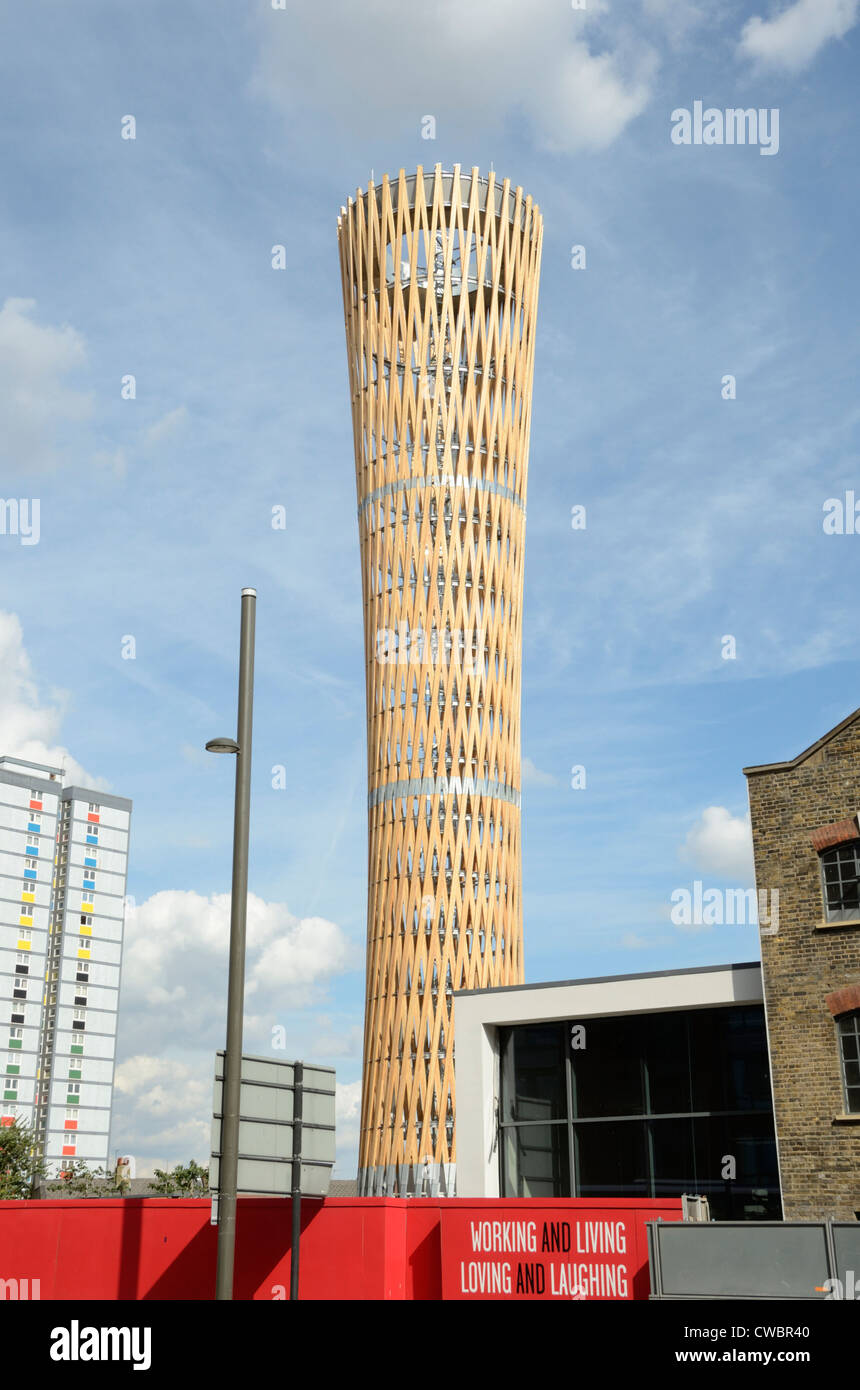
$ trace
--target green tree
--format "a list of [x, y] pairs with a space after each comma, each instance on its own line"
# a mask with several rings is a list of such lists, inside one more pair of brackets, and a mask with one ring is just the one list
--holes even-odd
[[109, 1192], [104, 1194], [105, 1181], [109, 1175], [103, 1167], [90, 1168], [83, 1160], [71, 1159], [66, 1162], [58, 1179], [49, 1184], [49, 1191], [64, 1191], [82, 1196], [113, 1195]]
[[36, 1182], [47, 1174], [45, 1162], [38, 1154], [32, 1129], [25, 1119], [18, 1118], [10, 1125], [0, 1127], [0, 1200], [31, 1198]]
[[150, 1183], [151, 1190], [160, 1195], [203, 1196], [209, 1191], [209, 1175], [208, 1168], [204, 1168], [192, 1159], [186, 1166], [178, 1165], [171, 1171], [155, 1169], [153, 1178]]

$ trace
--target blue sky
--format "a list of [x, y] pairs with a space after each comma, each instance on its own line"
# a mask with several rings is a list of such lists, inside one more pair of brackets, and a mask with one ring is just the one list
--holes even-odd
[[[354, 1175], [363, 998], [366, 843], [363, 643], [354, 472], [336, 236], [338, 208], [370, 175], [435, 164], [492, 167], [534, 196], [545, 219], [529, 470], [523, 654], [523, 891], [526, 976], [531, 982], [757, 958], [755, 926], [681, 930], [668, 917], [674, 889], [751, 883], [743, 765], [792, 757], [858, 706], [857, 535], [824, 532], [824, 502], [857, 487], [857, 79], [860, 32], [857, 0], [707, 4], [676, 0], [589, 1], [582, 11], [558, 0], [290, 5], [144, 0], [132, 6], [38, 0], [3, 15], [0, 159], [0, 496], [40, 500], [39, 543], [0, 534], [0, 752], [54, 759], [135, 802], [113, 1147], [135, 1152], [140, 1169], [207, 1155], [212, 1053], [223, 1041], [233, 764], [201, 752], [206, 739], [234, 728], [239, 589], [259, 590], [246, 1050], [267, 1052], [274, 1026], [287, 1028], [287, 1053], [336, 1066], [341, 1084], [339, 1175]], [[673, 112], [695, 104], [779, 112], [779, 146], [672, 143]], [[570, 528], [575, 505], [586, 506], [586, 529]], [[586, 788], [571, 788], [572, 766], [586, 767]], [[586, 268], [572, 269], [571, 247], [585, 246]], [[286, 247], [286, 269], [272, 269], [274, 245]]]

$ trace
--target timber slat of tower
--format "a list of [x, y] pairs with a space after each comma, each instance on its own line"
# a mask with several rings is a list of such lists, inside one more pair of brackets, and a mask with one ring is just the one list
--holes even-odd
[[368, 759], [368, 936], [359, 1191], [366, 1195], [453, 1194], [455, 1177], [454, 990], [522, 983], [520, 804], [521, 611], [528, 446], [542, 224], [537, 207], [508, 181], [436, 168], [360, 190], [338, 219], [352, 409], [364, 608]]

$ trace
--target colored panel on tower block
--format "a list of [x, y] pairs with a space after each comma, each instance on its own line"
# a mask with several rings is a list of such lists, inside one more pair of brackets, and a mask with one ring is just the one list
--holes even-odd
[[88, 813], [87, 821], [91, 823], [98, 824], [100, 819], [98, 814], [94, 813]]
[[76, 1152], [76, 1145], [64, 1145], [62, 1148], [62, 1156], [75, 1156]]

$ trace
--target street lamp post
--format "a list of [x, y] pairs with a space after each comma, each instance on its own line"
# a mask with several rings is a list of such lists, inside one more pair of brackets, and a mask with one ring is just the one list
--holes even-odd
[[233, 1300], [233, 1288], [237, 1193], [246, 923], [247, 910], [253, 691], [256, 591], [247, 587], [242, 590], [237, 735], [237, 740], [221, 737], [206, 743], [207, 751], [236, 754], [236, 768], [226, 1046], [222, 1094], [221, 1152], [220, 1157], [216, 1300]]

